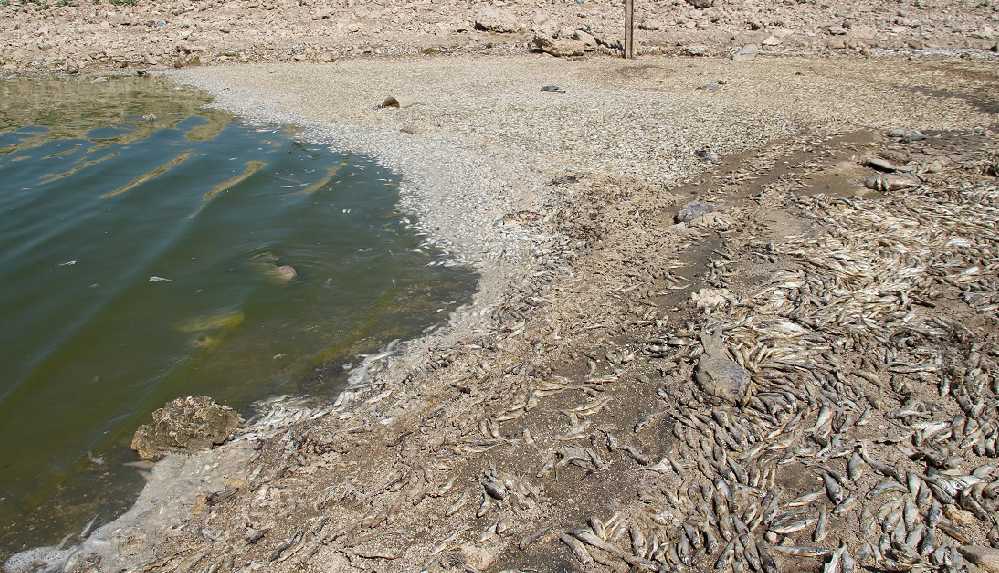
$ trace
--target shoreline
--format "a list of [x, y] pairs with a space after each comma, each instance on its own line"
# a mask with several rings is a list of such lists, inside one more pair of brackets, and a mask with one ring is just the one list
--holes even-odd
[[[228, 511], [225, 500], [243, 495], [249, 504], [295, 468], [315, 472], [327, 455], [352, 456], [338, 443], [361, 431], [374, 459], [391, 459], [385, 448], [399, 446], [401, 459], [420, 459], [406, 448], [407, 436], [449, 407], [466, 431], [457, 438], [427, 430], [427, 441], [458, 452], [438, 455], [458, 469], [451, 480], [427, 477], [425, 486], [386, 470], [372, 477], [406, 495], [382, 509], [364, 506], [352, 517], [371, 527], [391, 526], [401, 502], [448, 497], [449, 490], [499, 481], [507, 491], [518, 491], [527, 507], [518, 516], [531, 526], [498, 521], [482, 543], [451, 538], [442, 543], [474, 568], [489, 569], [513, 545], [544, 539], [547, 548], [562, 545], [537, 523], [552, 515], [559, 524], [585, 517], [565, 514], [566, 508], [548, 509], [526, 473], [516, 474], [516, 453], [472, 463], [464, 459], [509, 442], [515, 449], [555, 438], [552, 420], [538, 436], [500, 433], [494, 401], [506, 393], [500, 381], [510, 377], [519, 390], [524, 379], [583, 378], [584, 372], [563, 367], [517, 366], [544, 354], [545, 345], [566, 346], [566, 356], [588, 356], [591, 384], [597, 363], [621, 374], [646, 344], [627, 337], [617, 309], [595, 305], [591, 320], [560, 293], [578, 288], [581, 302], [609, 304], [607, 293], [597, 296], [585, 283], [615, 285], [618, 299], [631, 291], [619, 278], [603, 276], [603, 268], [621, 272], [620, 258], [649, 256], [618, 235], [636, 225], [639, 236], [650, 233], [648, 217], [665, 221], [683, 205], [680, 182], [718, 175], [725, 169], [701, 159], [707, 151], [726, 158], [759, 153], [765, 171], [768, 150], [811, 137], [821, 149], [832, 133], [885, 130], [900, 117], [924, 129], [963, 126], [989, 115], [956, 95], [933, 98], [906, 92], [903, 84], [861, 79], [872, 63], [849, 61], [841, 71], [825, 60], [775, 59], [778, 69], [702, 60], [685, 69], [680, 60], [648, 58], [634, 63], [592, 59], [548, 70], [545, 60], [524, 56], [443, 62], [425, 59], [404, 63], [416, 70], [402, 78], [399, 62], [349, 63], [309, 69], [264, 65], [170, 72], [169, 79], [213, 93], [217, 105], [247, 120], [303, 124], [308, 141], [348, 145], [375, 157], [402, 175], [401, 208], [419, 215], [419, 224], [462, 261], [476, 265], [483, 277], [473, 306], [451, 321], [444, 332], [416, 339], [378, 371], [374, 384], [361, 389], [352, 405], [338, 400], [336, 410], [302, 412], [309, 422], [282, 424], [241, 439], [244, 446], [255, 439], [262, 449], [240, 452], [234, 443], [205, 454], [234, 453], [227, 471], [243, 475], [206, 484], [224, 497], [211, 503], [193, 501], [174, 514], [185, 523]], [[662, 228], [662, 235], [639, 245], [657, 245], [685, 261], [701, 264], [712, 255], [695, 247], [704, 235], [728, 236], [746, 214], [745, 200], [695, 186], [695, 192], [725, 206], [722, 218], [698, 227]], [[259, 548], [254, 541], [244, 549], [280, 569], [338, 544], [342, 535], [365, 535], [318, 517], [308, 522], [309, 543], [300, 545], [303, 533], [285, 530], [266, 539], [277, 548], [285, 537], [298, 540], [281, 550]], [[399, 552], [370, 539], [375, 549], [343, 544], [336, 562], [345, 569], [358, 558], [380, 570], [395, 570], [433, 556], [439, 540]], [[155, 561], [184, 569], [215, 559], [201, 542], [186, 536], [166, 550], [137, 541], [130, 565]], [[436, 503], [418, 511], [444, 530], [464, 514]], [[582, 350], [587, 331], [603, 340], [627, 339], [605, 357]], [[667, 124], [634, 143], [635, 123], [651, 128], [643, 114], [667, 105], [670, 112], [655, 117]], [[789, 94], [777, 94], [763, 107], [757, 87], [778, 81], [793, 84]], [[345, 101], [326, 89], [337, 75], [354, 78]], [[552, 76], [568, 97], [530, 92]], [[478, 439], [471, 411], [488, 407], [492, 410]], [[901, 61], [893, 77], [936, 73]], [[710, 100], [712, 78], [724, 73], [723, 101]], [[401, 110], [376, 110], [380, 95], [400, 98]], [[97, 548], [109, 567], [113, 523]], [[636, 93], [643, 95], [634, 113], [612, 111]], [[282, 449], [312, 442], [313, 453], [284, 456]], [[836, 102], [837, 74], [849, 74], [852, 82]], [[413, 380], [428, 381], [458, 365], [463, 369], [422, 387]], [[464, 396], [474, 397], [486, 393], [482, 406], [459, 405]], [[613, 210], [634, 201], [638, 219]], [[810, 80], [795, 80], [794, 73], [821, 68]], [[589, 505], [605, 503], [590, 490], [581, 501]], [[223, 571], [236, 569], [228, 555], [217, 562]], [[590, 125], [572, 125], [573, 111], [578, 111]], [[227, 532], [240, 537], [239, 524], [224, 521]], [[666, 297], [666, 304], [685, 309], [686, 300]], [[871, 93], [899, 100], [886, 104], [870, 97]], [[256, 473], [238, 466], [253, 457]], [[418, 94], [395, 93], [408, 82]], [[511, 526], [522, 536], [516, 538], [500, 535]], [[316, 86], [320, 70], [334, 77]], [[199, 454], [190, 459], [196, 467], [207, 460]], [[614, 503], [626, 508], [624, 498], [611, 494]], [[352, 468], [364, 468], [366, 463], [355, 456]], [[478, 207], [472, 220], [462, 209]], [[361, 495], [381, 487], [368, 483]], [[659, 141], [665, 152], [644, 144]], [[687, 381], [691, 373], [675, 365]], [[458, 397], [443, 399], [455, 387]], [[618, 474], [631, 480], [631, 469]], [[309, 113], [292, 114], [291, 106]]]

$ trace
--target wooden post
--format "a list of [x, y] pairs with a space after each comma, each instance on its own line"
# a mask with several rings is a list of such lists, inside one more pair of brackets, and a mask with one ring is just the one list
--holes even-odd
[[634, 59], [634, 0], [625, 0], [625, 33], [624, 50], [626, 59]]

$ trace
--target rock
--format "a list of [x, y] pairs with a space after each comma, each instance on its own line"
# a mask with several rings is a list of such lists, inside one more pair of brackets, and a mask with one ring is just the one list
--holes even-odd
[[964, 545], [957, 548], [964, 558], [975, 565], [980, 569], [988, 573], [999, 573], [999, 550], [989, 547], [968, 545]]
[[700, 357], [695, 373], [695, 380], [702, 391], [711, 396], [733, 403], [739, 403], [744, 396], [750, 381], [750, 375], [743, 367], [733, 361], [727, 356], [724, 345], [719, 334], [715, 333], [702, 333], [701, 341], [705, 351]]
[[289, 265], [282, 265], [274, 268], [270, 273], [271, 277], [278, 281], [278, 282], [287, 283], [295, 279], [298, 275], [296, 269]]
[[991, 50], [992, 52], [999, 53], [999, 41], [998, 41], [992, 46]]
[[559, 86], [555, 85], [546, 85], [541, 88], [541, 92], [560, 93], [565, 93], [565, 90]]
[[204, 450], [223, 443], [229, 439], [241, 423], [240, 417], [232, 408], [215, 403], [209, 396], [189, 396], [175, 399], [152, 413], [153, 424], [139, 426], [133, 437], [130, 446], [143, 460], [154, 460], [162, 458], [166, 453], [173, 451], [191, 451]]
[[509, 12], [493, 7], [485, 7], [479, 11], [475, 18], [475, 29], [498, 33], [511, 33], [518, 32], [522, 29], [514, 16]]
[[701, 216], [711, 212], [715, 210], [714, 206], [700, 201], [692, 201], [686, 205], [679, 211], [675, 217], [675, 222], [680, 223], [686, 223], [694, 220]]
[[760, 42], [765, 46], [769, 46], [771, 47], [779, 45], [782, 43], [782, 39], [772, 34]]
[[390, 108], [396, 108], [396, 109], [400, 108], [400, 102], [396, 98], [392, 96], [388, 96], [388, 97], [384, 99], [382, 103], [378, 107], [379, 109]]
[[736, 62], [744, 62], [753, 60], [758, 52], [758, 46], [752, 44], [744, 46], [732, 54], [731, 59]]
[[586, 46], [582, 41], [566, 39], [555, 39], [539, 35], [536, 35], [531, 43], [531, 50], [543, 52], [556, 57], [571, 57], [584, 55], [586, 50]]
[[704, 9], [713, 7], [715, 3], [715, 0], [687, 0], [687, 3], [695, 8], [700, 9]]

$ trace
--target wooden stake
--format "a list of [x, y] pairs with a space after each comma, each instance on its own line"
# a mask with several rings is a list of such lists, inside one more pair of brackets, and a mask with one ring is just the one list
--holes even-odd
[[634, 0], [625, 0], [625, 40], [624, 45], [625, 59], [634, 59]]

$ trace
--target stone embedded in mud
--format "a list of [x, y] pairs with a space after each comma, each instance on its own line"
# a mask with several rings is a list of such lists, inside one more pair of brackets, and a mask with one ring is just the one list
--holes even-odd
[[726, 354], [724, 345], [719, 334], [715, 333], [701, 335], [701, 341], [705, 351], [700, 357], [695, 373], [695, 380], [702, 391], [709, 395], [722, 400], [734, 403], [740, 403], [745, 394], [750, 382], [750, 374], [745, 368], [731, 360]]
[[675, 217], [675, 223], [684, 223], [689, 222], [715, 210], [714, 206], [700, 201], [691, 201], [679, 211]]
[[175, 399], [152, 413], [153, 424], [141, 425], [134, 434], [130, 446], [142, 459], [149, 460], [161, 459], [166, 453], [173, 451], [185, 451], [204, 450], [223, 443], [230, 438], [241, 423], [241, 418], [232, 408], [215, 403], [209, 396], [189, 396]]

